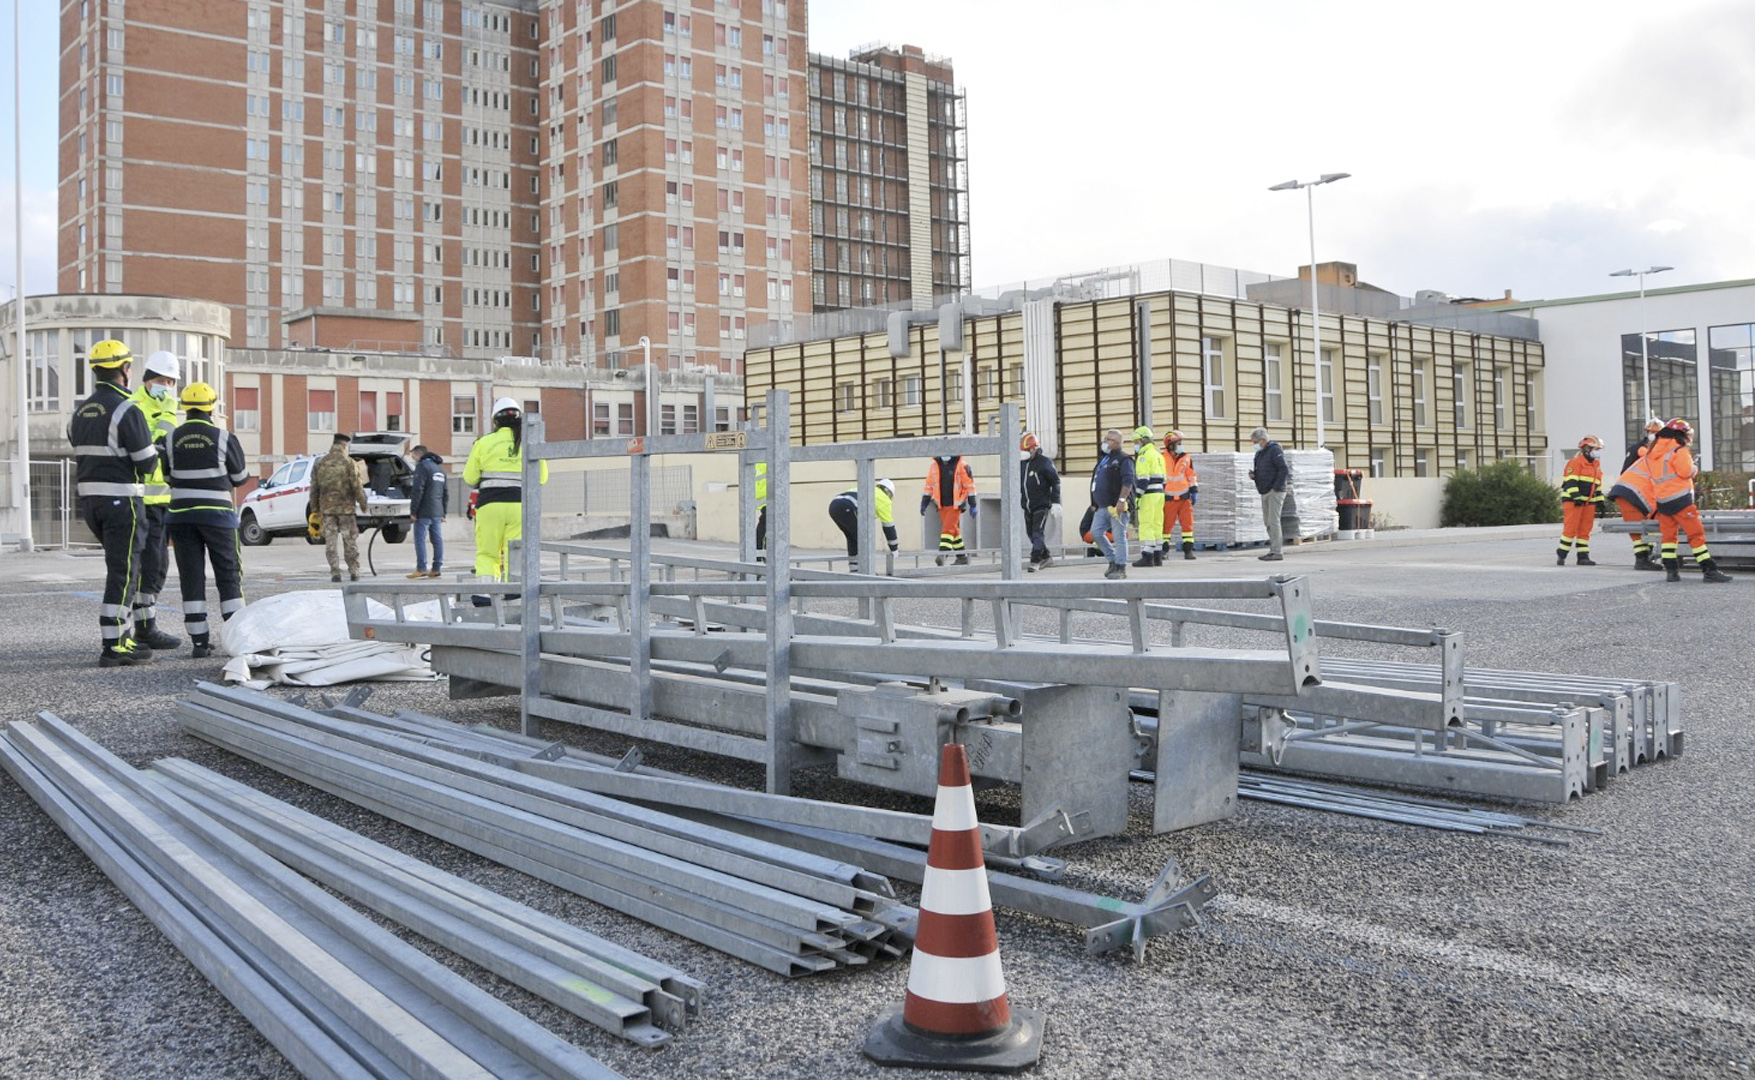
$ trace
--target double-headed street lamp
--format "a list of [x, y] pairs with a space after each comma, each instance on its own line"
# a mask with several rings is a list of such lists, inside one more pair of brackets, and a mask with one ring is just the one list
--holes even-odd
[[1310, 189], [1350, 177], [1350, 173], [1325, 173], [1315, 180], [1307, 181], [1291, 180], [1271, 186], [1268, 190], [1275, 191], [1305, 189], [1307, 194], [1307, 215], [1309, 230], [1311, 294], [1311, 348], [1317, 371], [1316, 434], [1316, 447], [1321, 448], [1325, 443], [1321, 380], [1322, 374], [1320, 319], [1317, 285], [1317, 268], [1315, 252], [1313, 195]]
[[1645, 277], [1649, 274], [1655, 274], [1675, 269], [1669, 266], [1653, 266], [1642, 270], [1629, 268], [1609, 273], [1613, 277], [1637, 277], [1639, 284], [1639, 296], [1638, 317], [1640, 325], [1642, 390], [1642, 406], [1647, 420], [1655, 419], [1652, 407], [1649, 373], [1648, 337], [1644, 309], [1645, 287]]

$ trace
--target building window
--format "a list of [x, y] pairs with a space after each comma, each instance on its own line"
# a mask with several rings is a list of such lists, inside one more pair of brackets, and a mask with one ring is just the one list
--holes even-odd
[[1428, 449], [1419, 449], [1414, 452], [1416, 477], [1429, 477], [1433, 476], [1432, 467], [1432, 451]]
[[336, 431], [336, 391], [332, 389], [307, 391], [307, 402], [308, 430], [315, 432], [328, 432], [332, 433]]
[[59, 330], [27, 331], [27, 366], [29, 386], [29, 412], [53, 412], [59, 410], [60, 403]]
[[1428, 427], [1427, 398], [1428, 368], [1429, 360], [1415, 359], [1411, 366], [1411, 401], [1413, 422], [1416, 427]]
[[1460, 430], [1468, 428], [1469, 369], [1467, 364], [1458, 364], [1453, 367], [1453, 375], [1454, 420], [1456, 428]]
[[1335, 353], [1333, 349], [1325, 349], [1320, 352], [1318, 368], [1319, 405], [1324, 423], [1332, 423], [1336, 420], [1334, 375]]
[[403, 406], [404, 396], [402, 392], [385, 392], [385, 420], [384, 429], [390, 431], [400, 431], [405, 430], [403, 424]]
[[378, 394], [374, 391], [367, 391], [359, 393], [358, 429], [362, 431], [378, 431]]
[[1714, 467], [1718, 470], [1755, 471], [1755, 324], [1709, 327], [1709, 393], [1712, 404], [1711, 443]]
[[1382, 354], [1369, 354], [1366, 371], [1367, 379], [1368, 422], [1373, 425], [1380, 425], [1384, 423], [1383, 393], [1383, 375], [1384, 359]]
[[907, 376], [902, 381], [902, 387], [901, 404], [905, 406], [919, 406], [921, 402], [922, 381], [920, 376]]
[[1214, 418], [1228, 416], [1226, 397], [1224, 339], [1202, 336], [1203, 399], [1206, 416]]
[[682, 434], [693, 434], [700, 432], [700, 419], [699, 406], [695, 404], [683, 404], [682, 409]]
[[1387, 451], [1383, 448], [1372, 448], [1369, 454], [1369, 460], [1370, 476], [1374, 478], [1387, 477]]
[[836, 411], [843, 413], [854, 412], [857, 408], [857, 385], [853, 383], [841, 383], [836, 388]]
[[[1507, 369], [1503, 367], [1495, 367], [1493, 383], [1493, 398], [1494, 422], [1497, 429], [1503, 430], [1507, 426], [1506, 411], [1506, 381]], [[1630, 442], [1637, 441], [1637, 437], [1629, 438]]]
[[1283, 351], [1280, 343], [1269, 342], [1263, 344], [1264, 362], [1264, 407], [1265, 419], [1271, 422], [1285, 420], [1284, 395], [1284, 384], [1285, 380]]
[[675, 404], [660, 404], [660, 435], [677, 435], [677, 413]]
[[634, 435], [633, 402], [620, 402], [616, 404], [617, 422], [617, 429], [616, 434], [624, 436], [630, 436]]
[[594, 402], [592, 408], [592, 437], [608, 437], [611, 433], [610, 405], [606, 402]]
[[889, 379], [878, 379], [873, 386], [872, 404], [874, 408], [882, 409], [894, 407], [894, 382]]
[[476, 430], [476, 398], [472, 395], [455, 395], [451, 396], [451, 429], [453, 434], [473, 435]]

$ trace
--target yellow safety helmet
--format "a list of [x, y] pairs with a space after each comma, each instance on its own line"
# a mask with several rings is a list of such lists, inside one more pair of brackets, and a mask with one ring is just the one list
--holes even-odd
[[1154, 434], [1151, 428], [1146, 425], [1141, 425], [1135, 429], [1133, 436], [1136, 441], [1152, 441], [1154, 438]]
[[212, 410], [219, 399], [215, 388], [204, 382], [196, 382], [188, 385], [183, 389], [180, 400], [181, 406], [186, 409]]
[[90, 367], [111, 369], [119, 368], [129, 363], [133, 357], [127, 346], [118, 340], [107, 339], [93, 344], [86, 357]]

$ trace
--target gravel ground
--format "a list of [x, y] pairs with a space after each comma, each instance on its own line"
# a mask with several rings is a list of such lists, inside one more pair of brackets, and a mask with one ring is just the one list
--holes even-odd
[[[1150, 836], [1149, 790], [1136, 784], [1129, 834], [1068, 849], [1071, 882], [1130, 898], [1140, 896], [1170, 855], [1189, 872], [1213, 874], [1223, 894], [1205, 928], [1153, 942], [1142, 965], [1121, 957], [1087, 958], [1075, 928], [1001, 911], [998, 926], [1011, 1000], [1046, 1011], [1049, 1025], [1037, 1076], [1063, 1078], [1151, 1075], [1254, 1077], [1687, 1077], [1750, 1076], [1755, 1055], [1755, 750], [1744, 732], [1755, 687], [1755, 579], [1717, 588], [1632, 572], [1620, 538], [1605, 538], [1598, 570], [1552, 567], [1552, 541], [1525, 530], [1484, 538], [1407, 537], [1291, 549], [1276, 571], [1309, 574], [1318, 617], [1466, 630], [1471, 665], [1667, 678], [1683, 684], [1687, 754], [1631, 773], [1570, 806], [1525, 808], [1533, 816], [1603, 829], [1562, 848], [1454, 835], [1246, 801], [1232, 820], [1167, 836]], [[705, 1013], [664, 1050], [639, 1051], [456, 960], [449, 961], [629, 1077], [841, 1078], [886, 1075], [857, 1052], [876, 1016], [902, 1001], [905, 961], [789, 982], [496, 866], [272, 774], [179, 733], [170, 710], [196, 679], [217, 677], [220, 663], [173, 656], [141, 669], [96, 668], [98, 559], [43, 553], [0, 556], [0, 599], [20, 617], [0, 631], [9, 721], [50, 709], [137, 767], [168, 755], [189, 758], [692, 972], [710, 988]], [[0, 948], [8, 959], [0, 989], [0, 1077], [284, 1078], [296, 1075], [9, 779], [0, 779]], [[280, 542], [248, 553], [250, 595], [328, 586], [317, 551]], [[368, 706], [515, 725], [509, 702], [450, 702], [441, 683], [379, 687]], [[1257, 576], [1263, 567], [1247, 554], [1214, 554], [1145, 575]], [[545, 734], [613, 753], [626, 744], [557, 726]], [[652, 762], [699, 771], [717, 763], [649, 746]], [[1016, 816], [1003, 791], [983, 794], [983, 814]], [[1049, 575], [1096, 579], [1095, 564], [1075, 561]], [[378, 551], [380, 564], [412, 559], [407, 547]], [[834, 790], [832, 778], [809, 776], [808, 789]]]

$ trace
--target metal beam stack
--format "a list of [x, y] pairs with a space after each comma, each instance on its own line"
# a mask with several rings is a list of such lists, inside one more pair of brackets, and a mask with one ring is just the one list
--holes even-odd
[[0, 763], [195, 967], [305, 1076], [340, 1080], [501, 1077], [606, 1080], [620, 1075], [405, 942], [240, 837], [225, 823], [181, 797], [167, 783], [136, 771], [47, 712], [34, 723], [10, 723], [0, 739]]
[[[1266, 754], [1244, 754], [1244, 762], [1252, 767], [1434, 789], [1519, 801], [1562, 802], [1600, 789], [1632, 767], [1683, 753], [1680, 686], [1670, 682], [1489, 669], [1463, 668], [1462, 724], [1437, 732], [1391, 723], [1371, 723], [1294, 708], [1287, 712], [1296, 725], [1277, 761]], [[1339, 680], [1391, 689], [1432, 690], [1448, 677], [1442, 666], [1400, 661], [1367, 661], [1325, 657], [1324, 671]]]
[[[466, 727], [433, 717], [407, 712], [388, 717], [345, 705], [325, 710], [326, 715], [379, 727], [558, 783], [668, 809], [683, 816], [754, 838], [864, 867], [893, 879], [923, 883], [932, 816], [754, 792], [641, 766], [637, 750], [618, 760], [485, 726]], [[996, 905], [1084, 927], [1087, 952], [1095, 954], [1131, 947], [1140, 959], [1148, 939], [1200, 923], [1200, 909], [1218, 894], [1209, 876], [1186, 879], [1173, 860], [1140, 902], [1130, 902], [1056, 884], [1065, 869], [1064, 861], [1044, 856], [1003, 854], [1016, 848], [1018, 830], [983, 823], [990, 894]]]
[[387, 817], [617, 910], [790, 977], [867, 963], [871, 958], [902, 953], [913, 913], [893, 900], [887, 882], [852, 866], [727, 832], [624, 801], [602, 797], [378, 728], [327, 716], [251, 693], [202, 683], [196, 696], [179, 704], [179, 716], [190, 733]]

